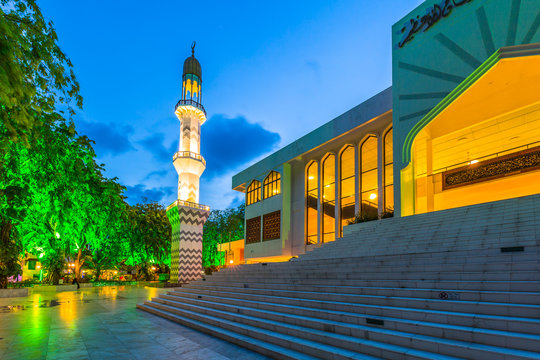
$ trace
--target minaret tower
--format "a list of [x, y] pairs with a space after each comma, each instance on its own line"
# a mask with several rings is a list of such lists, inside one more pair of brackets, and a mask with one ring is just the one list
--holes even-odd
[[186, 59], [183, 66], [182, 87], [182, 93], [180, 101], [176, 104], [175, 113], [180, 121], [180, 138], [178, 151], [173, 155], [173, 163], [178, 175], [178, 199], [167, 208], [167, 215], [172, 227], [171, 262], [171, 274], [170, 283], [186, 283], [200, 278], [202, 274], [202, 245], [203, 225], [209, 215], [210, 207], [199, 204], [199, 180], [206, 167], [206, 163], [200, 152], [200, 142], [201, 126], [206, 120], [206, 112], [201, 102], [202, 96], [202, 78], [201, 65], [194, 56], [195, 42], [192, 43], [192, 56]]

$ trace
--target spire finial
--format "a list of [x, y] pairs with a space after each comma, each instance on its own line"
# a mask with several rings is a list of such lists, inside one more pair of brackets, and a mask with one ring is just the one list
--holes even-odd
[[191, 46], [192, 52], [192, 57], [194, 57], [194, 53], [196, 44], [196, 40], [195, 42], [194, 40]]

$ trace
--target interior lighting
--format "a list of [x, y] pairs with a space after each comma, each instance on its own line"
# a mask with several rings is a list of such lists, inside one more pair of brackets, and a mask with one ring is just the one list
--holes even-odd
[[235, 263], [234, 262], [232, 259], [228, 262], [231, 264]]
[[41, 268], [41, 265], [37, 265], [36, 268], [39, 269]]
[[313, 180], [314, 178], [314, 176], [309, 176], [308, 178], [309, 180]]
[[373, 199], [377, 198], [377, 194], [375, 193], [371, 193], [369, 196], [370, 200], [375, 200]]
[[478, 160], [473, 160], [469, 162], [469, 165], [471, 165], [475, 164], [479, 162]]

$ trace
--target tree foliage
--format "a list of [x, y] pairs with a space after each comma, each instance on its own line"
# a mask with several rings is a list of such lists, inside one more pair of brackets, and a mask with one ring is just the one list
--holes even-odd
[[217, 251], [217, 246], [225, 242], [243, 239], [244, 233], [244, 226], [245, 206], [241, 205], [236, 208], [231, 208], [224, 210], [212, 210], [208, 219], [203, 228], [203, 249], [202, 258], [203, 267], [217, 266], [222, 265], [224, 260], [223, 255]]
[[36, 255], [47, 269], [50, 281], [57, 282], [68, 261], [74, 265], [75, 275], [79, 277], [82, 266], [94, 267], [97, 271], [126, 262], [139, 265], [154, 262], [167, 263], [170, 249], [170, 228], [163, 208], [157, 204], [128, 205], [123, 195], [125, 188], [116, 180], [103, 175], [104, 167], [96, 162], [91, 140], [77, 133], [72, 118], [75, 114], [74, 107], [82, 107], [82, 98], [69, 58], [61, 51], [53, 24], [44, 19], [35, 0], [0, 0], [0, 283], [0, 287], [5, 287], [7, 277], [20, 274], [20, 258], [26, 252]]
[[68, 57], [62, 52], [57, 42], [58, 38], [52, 23], [45, 20], [35, 0], [0, 0], [0, 97], [2, 110], [0, 114], [4, 129], [1, 147], [5, 148], [7, 140], [26, 143], [34, 137], [33, 131], [36, 126], [40, 126], [43, 120], [43, 115], [62, 114], [66, 111], [71, 115], [74, 113], [71, 104], [82, 107], [82, 98], [79, 94], [79, 86], [72, 69], [72, 64]]

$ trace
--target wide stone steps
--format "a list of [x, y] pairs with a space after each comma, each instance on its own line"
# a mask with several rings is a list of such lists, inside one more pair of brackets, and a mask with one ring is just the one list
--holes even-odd
[[[513, 348], [518, 347], [525, 350], [540, 351], [540, 336], [536, 335], [510, 332], [506, 331], [480, 330], [469, 327], [457, 326], [441, 326], [437, 324], [425, 322], [414, 324], [410, 322], [395, 323], [395, 329], [390, 329], [386, 323], [381, 326], [353, 324], [349, 322], [342, 322], [271, 311], [265, 311], [243, 306], [234, 306], [208, 301], [191, 302], [178, 298], [179, 301], [164, 299], [154, 299], [155, 302], [182, 309], [206, 314], [232, 320], [240, 315], [244, 323], [284, 333], [291, 329], [283, 324], [298, 326], [292, 334], [299, 336], [299, 331], [306, 331], [305, 328], [313, 329], [319, 332], [331, 330], [334, 334], [361, 339], [368, 339], [383, 342], [390, 342], [395, 345], [402, 346], [407, 346], [412, 342], [416, 342], [416, 348], [427, 351], [432, 351], [436, 347], [439, 354], [455, 354], [460, 351], [455, 348], [474, 348], [479, 356], [486, 355], [486, 346], [479, 346], [475, 343], [481, 343], [497, 348], [490, 351], [497, 353], [501, 350], [497, 347]], [[342, 338], [347, 340], [346, 348], [355, 351], [357, 340]], [[326, 334], [322, 334], [329, 344], [333, 343], [334, 339]], [[473, 344], [462, 339], [470, 339], [472, 333]], [[307, 331], [306, 337], [312, 336], [312, 331]], [[440, 337], [445, 339], [444, 344], [441, 346]], [[406, 328], [406, 332], [399, 329]], [[433, 337], [437, 333], [439, 337]], [[532, 353], [526, 356], [531, 357]]]
[[464, 236], [456, 239], [440, 239], [437, 241], [421, 238], [381, 238], [369, 240], [359, 235], [346, 236], [312, 250], [302, 256], [302, 260], [307, 260], [326, 259], [336, 257], [381, 256], [404, 254], [402, 253], [413, 254], [436, 252], [470, 252], [479, 251], [479, 253], [489, 253], [500, 252], [500, 248], [508, 248], [517, 246], [521, 246], [533, 249], [538, 249], [539, 241], [534, 236], [540, 237], [540, 233], [537, 235], [533, 234], [531, 238], [523, 239], [517, 235], [513, 236], [501, 242], [493, 237], [487, 237], [481, 241], [473, 242], [468, 241]]
[[[290, 270], [296, 270], [300, 273], [305, 274], [336, 273], [341, 273], [345, 270], [350, 271], [352, 266], [356, 272], [360, 273], [372, 271], [390, 271], [397, 272], [404, 270], [427, 272], [467, 272], [508, 271], [540, 271], [540, 262], [533, 260], [525, 260], [517, 262], [508, 262], [504, 261], [498, 262], [460, 264], [450, 263], [442, 264], [436, 261], [431, 260], [434, 264], [425, 262], [419, 263], [408, 264], [404, 262], [397, 262], [389, 264], [381, 264], [375, 263], [370, 265], [364, 264], [337, 263], [333, 264], [329, 263], [323, 265], [333, 265], [329, 268], [324, 266], [313, 264], [306, 264], [306, 266], [302, 266], [296, 262], [288, 267], [281, 266], [281, 267], [274, 266], [270, 267], [256, 266], [251, 265], [241, 269], [243, 273], [252, 274], [260, 274], [260, 273], [277, 275], [290, 273]], [[228, 272], [218, 272], [215, 276], [227, 276]], [[238, 275], [238, 270], [234, 275]]]
[[[378, 280], [391, 279], [396, 280], [400, 279], [407, 280], [445, 280], [468, 281], [472, 280], [481, 281], [537, 281], [539, 278], [539, 271], [533, 271], [509, 272], [508, 271], [486, 272], [481, 271], [475, 272], [448, 272], [444, 271], [434, 272], [424, 272], [420, 271], [400, 273], [390, 271], [386, 272], [373, 271], [367, 272], [359, 273], [342, 273], [338, 274], [328, 273], [318, 273], [297, 274], [293, 273], [280, 275], [277, 279], [281, 280], [304, 279], [334, 279], [338, 280], [342, 279], [357, 280], [367, 279]], [[238, 274], [238, 279], [243, 278], [250, 278], [254, 281], [269, 279], [267, 275], [257, 274], [250, 276], [246, 273], [242, 274]]]
[[203, 298], [203, 295], [222, 296], [244, 300], [261, 301], [270, 302], [274, 301], [283, 304], [299, 306], [304, 305], [330, 310], [361, 312], [364, 305], [398, 307], [405, 307], [417, 309], [428, 309], [433, 310], [491, 315], [534, 318], [540, 318], [540, 305], [517, 304], [486, 302], [448, 300], [432, 299], [422, 299], [406, 297], [379, 296], [369, 295], [347, 295], [348, 301], [339, 301], [339, 297], [330, 293], [328, 297], [322, 296], [310, 298], [297, 296], [299, 297], [271, 295], [242, 293], [232, 291], [214, 290], [190, 289], [179, 289], [172, 293], [185, 293], [196, 294]]
[[183, 317], [170, 312], [164, 311], [154, 306], [149, 306], [146, 304], [137, 304], [137, 308], [162, 317], [209, 334], [239, 345], [243, 347], [260, 353], [275, 359], [284, 360], [316, 360], [320, 358], [314, 357], [283, 347], [261, 340], [216, 326], [188, 317]]
[[424, 299], [440, 299], [446, 295], [450, 296], [463, 301], [492, 302], [501, 302], [517, 304], [527, 304], [536, 305], [540, 304], [540, 293], [534, 292], [483, 291], [470, 291], [447, 289], [443, 291], [439, 289], [405, 288], [375, 287], [340, 287], [336, 286], [318, 287], [297, 285], [279, 284], [272, 284], [273, 286], [262, 287], [257, 283], [232, 283], [224, 284], [220, 282], [207, 282], [190, 284], [184, 287], [186, 289], [192, 289], [233, 291], [239, 293], [246, 293], [285, 296], [294, 295], [304, 298], [319, 299], [323, 293], [325, 299], [337, 298], [341, 301], [354, 301], [356, 296], [366, 295], [385, 296], [410, 297]]
[[[387, 266], [418, 265], [439, 265], [442, 267], [446, 265], [455, 265], [505, 263], [515, 265], [524, 262], [536, 262], [540, 253], [540, 246], [528, 246], [523, 248], [523, 251], [511, 252], [502, 252], [500, 247], [487, 249], [444, 251], [436, 251], [432, 249], [428, 251], [420, 253], [391, 254], [383, 255], [370, 255], [368, 256], [360, 254], [353, 256], [352, 254], [339, 252], [340, 257], [334, 256], [322, 259], [308, 259], [306, 258], [309, 253], [301, 256], [301, 262], [297, 259], [293, 261], [282, 263], [267, 263], [265, 269], [280, 269], [298, 266], [302, 268], [314, 268], [332, 265], [331, 269], [335, 266], [349, 266], [354, 263], [357, 269], [363, 266]], [[252, 264], [242, 267], [242, 271], [246, 271], [247, 269], [262, 270], [261, 264]], [[238, 267], [223, 269], [219, 274], [226, 273], [230, 271], [238, 271]], [[337, 242], [346, 241], [340, 238]]]
[[288, 262], [245, 265], [231, 267], [141, 304], [138, 308], [225, 339], [277, 359], [456, 359], [540, 359], [540, 194], [527, 197], [402, 218], [385, 219], [345, 227], [343, 238], [321, 246]]
[[[536, 292], [540, 292], [540, 282], [536, 281], [458, 281], [436, 280], [371, 280], [367, 279], [359, 280], [344, 280], [330, 279], [326, 281], [320, 281], [316, 279], [308, 279], [302, 280], [295, 279], [286, 282], [293, 286], [299, 285], [314, 286], [335, 286], [347, 288], [352, 287], [376, 287], [421, 288], [428, 288], [444, 290], [452, 289], [461, 290], [493, 291]], [[202, 279], [203, 282], [211, 283], [228, 284], [240, 283], [249, 285], [250, 281], [244, 278], [228, 278], [222, 277], [218, 279], [212, 279], [212, 277]], [[266, 281], [258, 281], [257, 285], [261, 287], [270, 286], [276, 283], [275, 279], [269, 279]]]
[[[234, 321], [230, 321], [226, 311], [212, 311], [207, 308], [193, 307], [189, 310], [157, 303], [145, 303], [145, 306], [161, 311], [163, 315], [167, 313], [188, 318], [195, 318], [200, 321], [216, 326], [222, 326], [242, 334], [247, 334], [251, 337], [278, 345], [279, 344], [298, 350], [320, 359], [340, 360], [345, 359], [413, 359], [460, 359], [455, 357], [445, 356], [438, 353], [428, 352], [380, 342], [369, 339], [361, 339], [350, 336], [336, 334], [324, 331], [286, 324], [280, 322], [260, 319], [239, 314], [230, 314], [234, 317]], [[339, 343], [339, 347], [329, 345], [334, 343]], [[205, 312], [198, 312], [194, 309]], [[169, 319], [174, 320], [170, 315]], [[522, 360], [528, 357], [521, 357]], [[352, 348], [358, 351], [350, 350]]]
[[[369, 340], [365, 340], [362, 345], [362, 351], [366, 353], [373, 353], [377, 355], [364, 354], [325, 344], [318, 341], [312, 341], [301, 337], [269, 330], [249, 325], [236, 321], [231, 321], [219, 317], [213, 316], [156, 303], [145, 302], [145, 305], [137, 305], [138, 308], [145, 310], [185, 325], [190, 326], [190, 320], [199, 322], [198, 330], [208, 332], [204, 325], [205, 324], [215, 327], [225, 328], [237, 334], [246, 335], [254, 339], [303, 353], [317, 359], [347, 360], [349, 359], [370, 360], [379, 358], [396, 359], [397, 355], [406, 352], [412, 353], [410, 359], [431, 359], [437, 355], [396, 346], [391, 346], [373, 341]], [[276, 354], [275, 358], [281, 359], [281, 354]], [[445, 357], [445, 359], [456, 359], [451, 357]], [[236, 342], [233, 338], [230, 342]], [[293, 330], [288, 332], [296, 333]]]
[[246, 306], [266, 311], [274, 311], [319, 319], [363, 325], [373, 323], [382, 320], [385, 327], [398, 330], [395, 324], [400, 322], [411, 323], [417, 327], [427, 323], [439, 323], [442, 327], [449, 326], [460, 326], [468, 328], [473, 328], [481, 324], [483, 330], [505, 331], [536, 335], [540, 333], [540, 320], [527, 318], [475, 314], [399, 307], [364, 305], [361, 312], [353, 312], [354, 308], [343, 311], [327, 309], [316, 307], [316, 303], [310, 302], [300, 305], [281, 304], [274, 302], [255, 301], [219, 296], [201, 295], [194, 293], [176, 293], [176, 294], [161, 295], [161, 299], [196, 304], [219, 303], [240, 308]]

